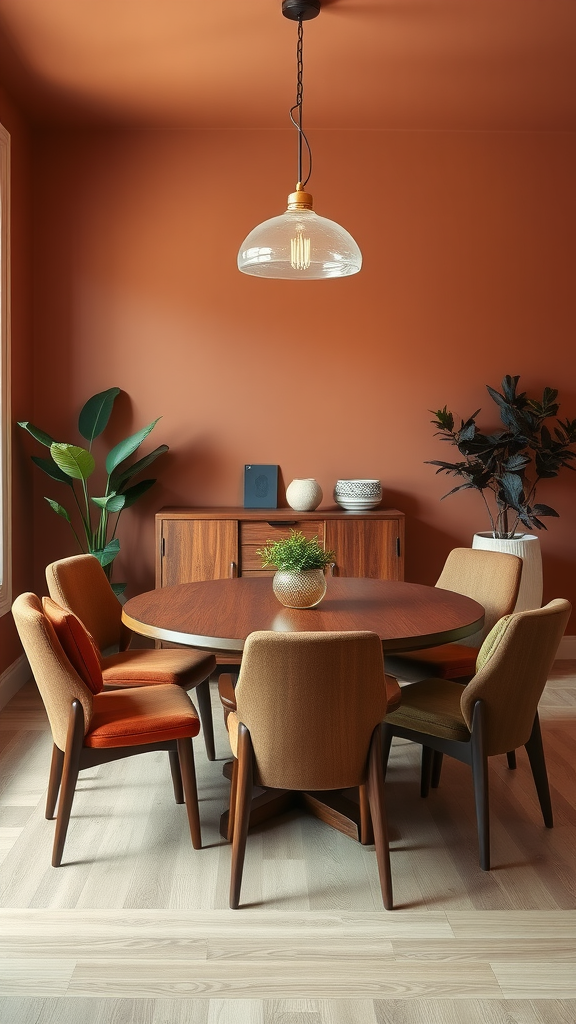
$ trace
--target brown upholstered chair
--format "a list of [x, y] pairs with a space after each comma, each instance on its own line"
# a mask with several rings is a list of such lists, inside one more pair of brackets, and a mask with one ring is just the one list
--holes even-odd
[[370, 632], [325, 632], [283, 633], [264, 631], [250, 634], [245, 645], [238, 683], [234, 695], [238, 709], [230, 711], [227, 724], [234, 758], [228, 835], [233, 843], [230, 904], [234, 910], [239, 904], [244, 856], [249, 820], [252, 784], [291, 790], [331, 790], [358, 786], [362, 788], [361, 806], [370, 807], [384, 907], [392, 909], [392, 890], [384, 800], [381, 749], [381, 722], [386, 712], [386, 692], [381, 641]]
[[490, 870], [488, 775], [488, 757], [524, 746], [528, 754], [545, 825], [552, 828], [553, 820], [537, 707], [571, 611], [569, 601], [556, 599], [543, 608], [509, 615], [500, 620], [486, 639], [478, 655], [476, 674], [465, 688], [451, 680], [436, 678], [414, 683], [403, 688], [401, 707], [386, 718], [383, 729], [385, 766], [387, 761], [392, 738], [398, 735], [423, 745], [421, 796], [428, 796], [433, 750], [445, 753], [472, 766], [480, 849], [480, 867]]
[[52, 862], [55, 867], [61, 863], [78, 773], [85, 768], [156, 749], [166, 749], [174, 753], [178, 766], [177, 773], [172, 772], [176, 802], [185, 802], [193, 845], [196, 849], [201, 847], [201, 838], [193, 750], [191, 738], [199, 733], [200, 724], [196, 710], [185, 691], [171, 684], [160, 684], [94, 693], [79, 676], [68, 659], [36, 595], [27, 592], [15, 600], [12, 610], [19, 634], [48, 714], [54, 742], [46, 807], [46, 819], [52, 819], [60, 790]]
[[209, 681], [217, 664], [213, 654], [186, 649], [128, 650], [132, 633], [121, 621], [121, 607], [98, 560], [93, 555], [83, 554], [59, 560], [46, 567], [46, 578], [50, 595], [55, 602], [75, 613], [94, 639], [101, 653], [111, 648], [118, 648], [118, 653], [102, 655], [102, 673], [105, 686], [130, 687], [162, 683], [176, 684], [187, 690], [195, 688], [198, 695], [198, 704], [208, 759], [215, 760], [214, 739]]
[[415, 682], [429, 677], [455, 679], [466, 682], [474, 675], [477, 655], [483, 641], [498, 620], [513, 611], [516, 602], [522, 569], [522, 560], [515, 555], [487, 550], [467, 548], [455, 548], [449, 554], [435, 587], [458, 593], [471, 598], [481, 604], [485, 610], [485, 619], [483, 629], [463, 643], [452, 643], [403, 655], [386, 656], [386, 673], [404, 681]]

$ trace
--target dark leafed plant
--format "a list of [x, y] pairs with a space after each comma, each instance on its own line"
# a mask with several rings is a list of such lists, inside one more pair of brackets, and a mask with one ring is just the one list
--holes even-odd
[[[80, 525], [78, 531], [67, 509], [53, 498], [45, 498], [54, 512], [69, 523], [81, 551], [95, 555], [110, 579], [112, 564], [121, 547], [116, 533], [121, 513], [132, 505], [155, 483], [156, 479], [145, 479], [131, 484], [132, 479], [143, 471], [160, 455], [168, 450], [168, 445], [161, 445], [144, 457], [128, 466], [124, 464], [136, 451], [158, 421], [154, 421], [113, 447], [106, 456], [105, 465], [107, 476], [104, 495], [90, 496], [88, 482], [97, 465], [91, 451], [93, 442], [106, 428], [116, 399], [120, 392], [120, 388], [114, 387], [90, 397], [80, 412], [78, 423], [79, 434], [88, 442], [87, 448], [67, 443], [57, 442], [48, 434], [28, 421], [21, 421], [17, 424], [49, 449], [49, 458], [32, 456], [32, 461], [53, 480], [70, 488]], [[111, 584], [117, 594], [121, 594], [127, 584]]]
[[575, 469], [571, 462], [576, 456], [573, 447], [576, 443], [576, 420], [556, 420], [554, 425], [547, 426], [545, 421], [556, 417], [559, 407], [557, 389], [545, 388], [541, 402], [527, 397], [525, 392], [517, 393], [519, 377], [506, 375], [502, 382], [502, 394], [487, 385], [488, 392], [498, 407], [504, 430], [485, 435], [475, 424], [480, 408], [456, 429], [453, 414], [445, 408], [433, 412], [435, 419], [431, 422], [438, 428], [437, 436], [457, 448], [463, 457], [461, 461], [429, 460], [429, 464], [439, 467], [436, 473], [445, 473], [464, 480], [443, 497], [464, 489], [474, 489], [480, 492], [487, 508], [493, 536], [497, 538], [512, 537], [520, 523], [529, 530], [546, 528], [541, 518], [559, 515], [551, 506], [535, 503], [536, 488], [540, 480], [555, 477], [563, 467]]
[[263, 567], [272, 566], [283, 571], [303, 571], [325, 567], [336, 558], [334, 551], [322, 549], [317, 537], [307, 539], [301, 531], [291, 529], [289, 537], [274, 541], [268, 541], [265, 547], [256, 552], [263, 558]]

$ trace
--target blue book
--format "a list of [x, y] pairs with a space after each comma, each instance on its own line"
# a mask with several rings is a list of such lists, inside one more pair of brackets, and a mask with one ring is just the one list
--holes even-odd
[[244, 508], [277, 508], [278, 465], [263, 465], [247, 464], [244, 468]]

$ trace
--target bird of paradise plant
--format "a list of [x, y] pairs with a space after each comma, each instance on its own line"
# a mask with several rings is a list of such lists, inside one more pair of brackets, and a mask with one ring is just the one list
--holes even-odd
[[[120, 515], [154, 485], [156, 479], [145, 479], [129, 485], [130, 481], [150, 465], [160, 455], [169, 450], [165, 444], [159, 446], [147, 455], [128, 466], [124, 465], [156, 425], [158, 418], [117, 444], [108, 452], [105, 462], [107, 477], [104, 496], [90, 495], [88, 482], [97, 467], [92, 451], [93, 442], [106, 428], [120, 388], [114, 387], [90, 397], [79, 414], [78, 429], [81, 437], [88, 442], [87, 448], [72, 444], [58, 442], [47, 433], [28, 421], [19, 421], [18, 425], [49, 450], [49, 459], [32, 455], [32, 461], [53, 480], [70, 488], [80, 525], [78, 532], [68, 510], [57, 501], [49, 497], [44, 498], [55, 513], [68, 523], [82, 552], [88, 552], [96, 556], [110, 580], [114, 560], [120, 549], [120, 542], [116, 535]], [[126, 583], [113, 583], [112, 587], [118, 596], [126, 588]], [[94, 516], [95, 508], [100, 511]]]

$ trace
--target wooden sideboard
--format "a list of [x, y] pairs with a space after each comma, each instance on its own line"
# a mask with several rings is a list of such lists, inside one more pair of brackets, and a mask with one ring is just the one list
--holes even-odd
[[271, 509], [225, 508], [164, 508], [156, 514], [156, 587], [239, 576], [273, 575], [274, 569], [261, 569], [261, 559], [255, 552], [268, 541], [288, 536], [290, 529], [299, 529], [308, 537], [316, 535], [322, 547], [335, 550], [335, 559], [328, 569], [333, 575], [383, 579], [403, 581], [404, 575], [404, 514], [397, 510], [380, 508], [362, 513], [345, 511], [337, 507], [321, 507], [311, 512], [297, 512], [289, 508]]

